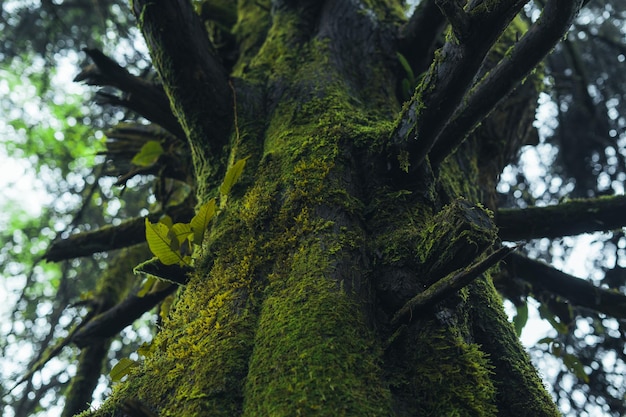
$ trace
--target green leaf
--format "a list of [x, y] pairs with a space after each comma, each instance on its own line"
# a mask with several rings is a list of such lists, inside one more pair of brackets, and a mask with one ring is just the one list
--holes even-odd
[[412, 69], [408, 61], [402, 54], [398, 53], [397, 54], [398, 60], [405, 71], [409, 80], [410, 83], [411, 81], [414, 85], [415, 79], [415, 77]]
[[148, 275], [137, 294], [138, 297], [142, 297], [146, 295], [152, 288], [157, 278], [151, 275]]
[[248, 157], [239, 160], [230, 167], [227, 171], [223, 182], [220, 187], [220, 195], [224, 196], [228, 195], [233, 185], [238, 181], [242, 174]]
[[142, 167], [150, 166], [157, 162], [159, 158], [164, 152], [164, 151], [159, 141], [150, 140], [145, 143], [142, 147], [140, 151], [134, 156], [131, 162], [135, 165]]
[[130, 373], [132, 369], [136, 368], [139, 364], [135, 361], [128, 358], [121, 358], [119, 362], [112, 368], [110, 372], [110, 376], [113, 382], [119, 382], [122, 378]]
[[412, 96], [412, 88], [408, 79], [404, 78], [403, 80], [402, 78], [402, 92], [404, 96], [404, 99], [407, 100], [411, 98]]
[[517, 313], [513, 320], [514, 327], [516, 332], [517, 336], [520, 337], [523, 329], [527, 322], [528, 318], [528, 305], [524, 301], [523, 305], [517, 306]]
[[558, 332], [562, 334], [567, 334], [568, 330], [568, 326], [558, 320], [558, 319], [545, 303], [542, 303], [539, 308], [539, 312], [541, 317], [547, 320], [552, 326]]
[[172, 241], [169, 235], [170, 230], [167, 225], [160, 222], [153, 224], [146, 217], [145, 221], [146, 237], [151, 252], [165, 265], [172, 265], [178, 263], [184, 262], [183, 257], [176, 251], [171, 249]]
[[192, 227], [190, 223], [177, 223], [171, 226], [170, 235], [176, 238], [180, 246], [185, 240], [186, 240], [193, 234]]
[[153, 281], [153, 285], [149, 286], [147, 281], [145, 291], [150, 292], [159, 291], [160, 286], [160, 282], [173, 283], [179, 285], [185, 285], [188, 280], [188, 275], [193, 269], [191, 266], [191, 259], [184, 264], [169, 265], [165, 265], [156, 257], [153, 258], [141, 263], [134, 268], [134, 273], [143, 273], [154, 279], [158, 277], [159, 281], [158, 281]]
[[191, 219], [190, 225], [192, 230], [194, 234], [193, 239], [193, 243], [197, 244], [201, 244], [204, 233], [207, 228], [209, 223], [214, 216], [216, 212], [216, 200], [213, 198], [206, 203], [200, 207], [197, 214]]
[[571, 372], [575, 374], [577, 378], [578, 378], [586, 383], [590, 382], [589, 381], [589, 377], [585, 371], [584, 366], [576, 356], [568, 353], [565, 353], [562, 357], [564, 363]]

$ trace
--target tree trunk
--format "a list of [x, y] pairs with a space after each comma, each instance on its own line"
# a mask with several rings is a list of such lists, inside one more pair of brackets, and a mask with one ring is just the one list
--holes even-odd
[[[230, 70], [215, 65], [221, 52], [208, 43], [203, 26], [185, 2], [135, 2], [134, 8], [174, 110], [188, 138], [193, 153], [199, 204], [216, 195], [227, 165], [249, 156], [242, 179], [233, 189], [208, 233], [188, 285], [182, 287], [142, 366], [120, 385], [97, 415], [147, 415], [134, 410], [142, 408], [163, 416], [295, 416], [299, 415], [358, 416], [554, 416], [558, 414], [505, 315], [491, 280], [491, 263], [476, 264], [501, 247], [490, 209], [498, 173], [527, 137], [537, 93], [531, 81], [524, 84], [463, 142], [450, 143], [447, 157], [435, 146], [437, 164], [412, 158], [411, 148], [398, 145], [399, 113], [406, 123], [428, 124], [430, 119], [411, 118], [396, 97], [404, 74], [397, 57], [403, 10], [393, 2], [313, 1], [239, 1], [233, 33], [238, 52]], [[433, 76], [441, 83], [446, 74], [434, 64], [410, 102], [432, 100]], [[446, 119], [446, 98], [430, 114]], [[514, 42], [518, 34], [510, 29], [500, 42]], [[510, 1], [509, 19], [524, 3]], [[417, 126], [431, 135], [440, 126]], [[458, 277], [471, 277], [457, 287], [450, 283]], [[456, 58], [438, 55], [439, 60]]]

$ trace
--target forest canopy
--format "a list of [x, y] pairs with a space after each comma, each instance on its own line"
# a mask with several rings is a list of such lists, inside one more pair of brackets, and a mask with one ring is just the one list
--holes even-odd
[[[77, 374], [86, 381], [83, 395], [96, 405], [150, 353], [150, 342], [166, 320], [175, 293], [188, 282], [194, 245], [202, 242], [210, 221], [232, 201], [242, 200], [235, 187], [247, 163], [264, 164], [249, 155], [221, 156], [223, 168], [205, 173], [215, 180], [215, 191], [198, 182], [197, 162], [188, 142], [191, 130], [176, 107], [161, 67], [148, 56], [152, 40], [139, 30], [132, 6], [122, 1], [2, 1], [0, 36], [0, 126], [2, 155], [32, 180], [36, 203], [27, 208], [19, 195], [0, 200], [0, 271], [9, 304], [3, 306], [0, 369], [3, 416], [54, 415], [70, 410], [64, 396], [76, 394]], [[495, 174], [481, 185], [495, 190], [482, 202], [492, 213], [501, 241], [516, 248], [512, 253], [494, 251], [494, 256], [507, 255], [492, 278], [508, 309], [518, 336], [536, 324], [529, 317], [540, 320], [551, 330], [528, 350], [563, 415], [626, 415], [626, 252], [624, 184], [626, 180], [626, 70], [626, 6], [620, 1], [586, 0], [566, 34], [511, 97], [524, 99], [536, 93], [535, 107], [516, 113], [505, 113], [507, 100], [484, 110], [484, 117], [502, 114], [507, 119], [467, 130], [491, 137], [513, 136], [524, 145], [481, 154], [479, 172]], [[371, 51], [384, 57], [393, 56], [397, 109], [381, 110], [392, 124], [394, 115], [413, 111], [410, 103], [429, 76], [429, 69], [453, 36], [463, 40], [463, 9], [482, 2], [419, 1], [398, 5], [402, 12], [390, 12], [385, 23], [397, 28], [392, 47], [398, 51]], [[197, 38], [219, 57], [219, 70], [227, 74], [214, 107], [218, 122], [237, 127], [232, 136], [243, 141], [236, 114], [250, 111], [235, 92], [257, 95], [253, 87], [240, 82], [250, 70], [244, 62], [261, 48], [255, 43], [269, 31], [262, 19], [294, 6], [304, 18], [319, 13], [310, 3], [257, 1], [259, 26], [253, 26], [226, 1], [193, 2], [203, 31]], [[454, 128], [465, 121], [460, 117], [441, 127], [435, 142], [423, 152], [408, 147], [407, 172], [421, 176], [424, 159], [435, 168], [444, 166], [451, 149], [469, 145], [456, 142]], [[510, 26], [529, 27], [538, 20], [551, 1], [528, 1]], [[149, 240], [166, 237], [169, 251], [181, 259], [167, 265]], [[81, 362], [102, 363], [89, 374], [81, 374]], [[418, 302], [412, 304], [388, 322], [403, 321]], [[495, 51], [484, 61], [505, 59], [507, 51]], [[507, 41], [519, 43], [525, 29], [519, 29]], [[583, 270], [573, 270], [572, 264], [584, 255]], [[213, 153], [231, 145], [212, 141]], [[216, 123], [212, 135], [219, 138], [224, 127]], [[350, 86], [364, 95], [370, 85]], [[393, 198], [410, 193], [400, 186]], [[406, 150], [393, 142], [387, 151]], [[203, 195], [211, 195], [214, 203], [199, 201]], [[520, 128], [515, 123], [528, 117], [530, 122]], [[376, 134], [362, 127], [362, 137]], [[352, 119], [364, 125], [357, 111]], [[144, 263], [154, 255], [161, 261]]]

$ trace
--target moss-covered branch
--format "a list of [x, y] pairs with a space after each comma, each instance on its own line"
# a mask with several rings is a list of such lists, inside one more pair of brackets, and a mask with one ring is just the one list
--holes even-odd
[[436, 303], [453, 293], [468, 285], [477, 278], [512, 252], [516, 248], [505, 247], [501, 247], [485, 258], [465, 269], [460, 271], [455, 271], [442, 279], [437, 281], [423, 292], [417, 295], [408, 302], [396, 313], [391, 322], [396, 323], [405, 316], [414, 312], [418, 312], [431, 307]]
[[178, 119], [188, 139], [193, 152], [194, 164], [198, 176], [206, 176], [208, 180], [216, 174], [217, 167], [213, 159], [227, 142], [234, 116], [232, 92], [228, 82], [228, 75], [219, 58], [199, 17], [195, 12], [190, 2], [185, 0], [168, 0], [156, 2], [145, 0], [134, 0], [133, 9], [151, 54], [152, 60], [160, 76], [174, 113]]
[[[497, 416], [540, 417], [556, 417], [561, 415], [537, 374], [526, 351], [520, 343], [502, 308], [492, 308], [503, 303], [495, 290], [491, 281], [486, 279], [479, 279], [470, 286], [468, 302], [472, 319], [472, 334], [476, 343], [480, 344], [485, 355], [489, 358], [489, 362], [492, 366], [490, 376], [498, 392], [496, 398], [498, 409]], [[512, 253], [508, 259], [516, 255]]]
[[470, 91], [468, 96], [435, 139], [435, 143], [430, 154], [431, 163], [437, 164], [456, 149], [458, 145], [477, 124], [488, 114], [501, 99], [505, 97], [528, 75], [554, 47], [568, 30], [574, 18], [581, 6], [582, 0], [570, 1], [550, 0], [545, 7], [540, 18], [513, 47], [509, 53], [486, 76], [479, 84]]
[[608, 231], [626, 226], [626, 196], [615, 196], [593, 199], [583, 199], [560, 203], [559, 205], [543, 207], [531, 207], [523, 209], [499, 209], [496, 216], [501, 238], [508, 241], [526, 240], [538, 238], [552, 238], [601, 231]]
[[488, 52], [524, 4], [523, 0], [472, 2], [466, 10], [469, 28], [464, 39], [460, 40], [451, 35], [436, 55], [435, 60], [410, 101], [404, 108], [390, 140], [392, 151], [397, 155], [408, 152], [409, 169], [413, 169], [422, 163], [433, 146], [440, 131], [448, 122], [467, 92], [471, 87], [485, 57]]
[[567, 299], [571, 304], [591, 309], [621, 319], [626, 318], [626, 296], [618, 292], [600, 288], [587, 281], [562, 272], [544, 263], [531, 259], [519, 254], [511, 254], [506, 263], [506, 270], [509, 278], [518, 278], [528, 282], [537, 290], [544, 290]]

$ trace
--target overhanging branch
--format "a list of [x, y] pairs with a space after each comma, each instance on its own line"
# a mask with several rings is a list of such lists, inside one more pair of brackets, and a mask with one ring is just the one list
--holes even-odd
[[501, 247], [482, 260], [464, 269], [455, 271], [447, 276], [437, 281], [425, 290], [414, 297], [401, 308], [393, 317], [391, 323], [396, 324], [404, 317], [414, 312], [418, 312], [431, 307], [448, 296], [468, 285], [474, 280], [512, 252], [516, 247]]
[[233, 115], [231, 91], [228, 84], [228, 76], [199, 18], [194, 11], [190, 2], [185, 0], [165, 0], [157, 2], [146, 0], [134, 0], [133, 9], [151, 54], [154, 64], [158, 71], [174, 112], [195, 151], [206, 155], [195, 155], [200, 158], [209, 159], [210, 148], [218, 149], [225, 144], [232, 125]]
[[410, 171], [421, 164], [434, 145], [437, 135], [450, 119], [473, 83], [485, 56], [508, 25], [526, 2], [522, 0], [502, 0], [493, 4], [489, 9], [483, 1], [472, 1], [463, 13], [463, 39], [449, 39], [437, 53], [434, 61], [410, 102], [404, 107], [399, 120], [390, 138], [390, 148], [395, 155], [409, 154]]
[[151, 309], [176, 290], [178, 286], [171, 284], [156, 292], [147, 294], [142, 297], [135, 295], [131, 295], [118, 304], [90, 320], [83, 326], [71, 337], [71, 341], [78, 347], [84, 347], [107, 339], [117, 334], [127, 326], [131, 324], [143, 314]]
[[[120, 105], [133, 111], [164, 128], [177, 137], [182, 139], [186, 136], [171, 110], [167, 96], [161, 87], [131, 74], [116, 62], [98, 50], [86, 48], [82, 50], [93, 60], [94, 64], [85, 68], [75, 77], [74, 81], [83, 81], [89, 85], [114, 87], [124, 93], [124, 97], [120, 97], [108, 95], [109, 101], [103, 104]], [[107, 97], [105, 94], [100, 97]]]
[[626, 196], [614, 196], [594, 199], [576, 200], [562, 203], [554, 206], [540, 207], [531, 207], [523, 209], [501, 209], [497, 211], [497, 222], [501, 239], [508, 241], [528, 240], [538, 238], [553, 238], [591, 232], [612, 230], [626, 226]]
[[582, 6], [582, 0], [563, 1], [559, 0], [550, 0], [546, 5], [539, 20], [533, 24], [529, 30], [511, 50], [503, 60], [497, 64], [479, 84], [469, 92], [462, 106], [456, 110], [453, 116], [434, 140], [434, 145], [430, 154], [432, 163], [437, 164], [454, 151], [467, 135], [496, 105], [499, 101], [505, 97], [531, 72], [562, 38], [570, 26], [575, 16]]
[[505, 267], [511, 278], [518, 278], [528, 282], [536, 289], [542, 289], [565, 298], [571, 303], [578, 306], [584, 307], [618, 318], [626, 318], [626, 296], [620, 293], [600, 288], [585, 280], [570, 275], [555, 269], [544, 263], [530, 259], [520, 254], [511, 254], [506, 262]]

